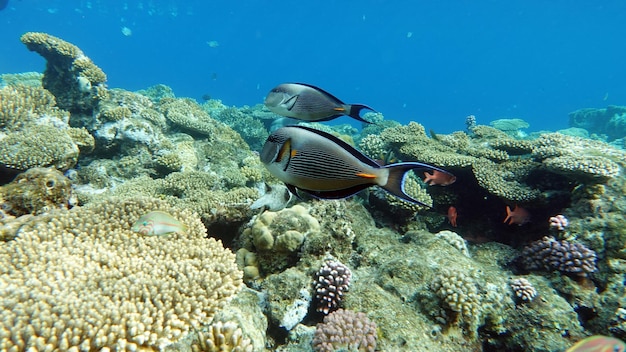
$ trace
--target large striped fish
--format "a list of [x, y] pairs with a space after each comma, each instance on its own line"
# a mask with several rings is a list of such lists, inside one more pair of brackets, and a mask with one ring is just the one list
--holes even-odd
[[304, 126], [287, 126], [277, 130], [268, 137], [260, 155], [261, 160], [270, 172], [274, 176], [285, 183], [291, 192], [297, 195], [298, 190], [318, 198], [327, 199], [339, 199], [349, 197], [364, 189], [373, 186], [379, 186], [393, 195], [409, 202], [426, 206], [406, 193], [404, 187], [404, 181], [408, 171], [416, 169], [426, 171], [436, 171], [451, 175], [448, 171], [426, 164], [417, 162], [404, 162], [381, 166], [348, 144], [331, 134]]
[[343, 115], [349, 116], [362, 122], [371, 123], [360, 117], [360, 111], [365, 110], [375, 111], [368, 106], [360, 104], [346, 104], [331, 94], [315, 86], [302, 83], [284, 83], [277, 86], [270, 91], [266, 97], [264, 102], [268, 109], [277, 114], [282, 116], [294, 118], [306, 121], [327, 121]]

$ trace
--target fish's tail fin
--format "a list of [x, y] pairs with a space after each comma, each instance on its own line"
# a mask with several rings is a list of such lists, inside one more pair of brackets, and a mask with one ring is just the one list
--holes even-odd
[[372, 122], [366, 120], [361, 117], [360, 116], [360, 112], [363, 110], [369, 110], [373, 112], [377, 112], [376, 111], [368, 106], [360, 104], [351, 104], [353, 105], [349, 105], [349, 112], [348, 116], [349, 116], [357, 120], [365, 123], [372, 124]]
[[406, 193], [404, 185], [405, 185], [405, 180], [409, 171], [414, 170], [418, 171], [421, 170], [427, 171], [436, 170], [447, 174], [451, 174], [444, 170], [427, 164], [416, 162], [402, 162], [383, 166], [390, 171], [389, 172], [387, 183], [381, 186], [383, 189], [397, 197], [409, 202], [431, 208], [431, 206], [415, 199]]

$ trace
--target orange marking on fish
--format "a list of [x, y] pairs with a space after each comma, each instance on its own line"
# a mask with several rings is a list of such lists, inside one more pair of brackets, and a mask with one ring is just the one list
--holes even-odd
[[[287, 140], [283, 145], [279, 151], [279, 152], [276, 158], [275, 162], [280, 162], [291, 147], [291, 141], [289, 140]], [[293, 153], [293, 152], [294, 151], [290, 152]], [[294, 156], [292, 155], [291, 155], [292, 157]]]
[[333, 108], [333, 110], [338, 111], [345, 111], [345, 108], [341, 107], [335, 107], [337, 108]]
[[298, 151], [294, 149], [294, 150], [291, 151], [290, 155], [292, 158], [296, 156]]
[[527, 210], [515, 204], [515, 208], [513, 210], [508, 206], [506, 206], [507, 215], [503, 222], [504, 223], [509, 225], [516, 224], [520, 226], [528, 222], [530, 218], [530, 215]]
[[448, 220], [453, 227], [457, 227], [457, 210], [454, 206], [450, 206], [448, 210], [447, 215]]
[[373, 179], [377, 177], [377, 176], [373, 174], [363, 173], [357, 173], [356, 175], [360, 177]]
[[448, 186], [456, 181], [456, 177], [453, 175], [436, 170], [432, 170], [432, 174], [428, 172], [424, 171], [424, 182], [429, 185], [435, 185]]

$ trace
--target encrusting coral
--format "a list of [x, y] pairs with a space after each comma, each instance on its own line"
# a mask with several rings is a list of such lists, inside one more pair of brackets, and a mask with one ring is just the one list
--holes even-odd
[[0, 187], [0, 203], [2, 208], [5, 212], [15, 216], [19, 216], [29, 214], [35, 215], [51, 211], [55, 209], [68, 209], [71, 196], [71, 182], [62, 173], [52, 168], [32, 168], [17, 176], [14, 181], [6, 185]]
[[[194, 327], [205, 323], [239, 291], [242, 285], [241, 273], [236, 267], [234, 254], [223, 247], [220, 241], [206, 237], [206, 230], [196, 215], [172, 208], [165, 202], [153, 199], [118, 200], [108, 199], [81, 207], [41, 215], [21, 228], [15, 240], [0, 246], [0, 306], [0, 350], [134, 350], [141, 348], [160, 348], [183, 337]], [[166, 236], [144, 236], [131, 232], [130, 227], [142, 214], [159, 209], [166, 210], [186, 225], [188, 229], [185, 233], [173, 233]]]

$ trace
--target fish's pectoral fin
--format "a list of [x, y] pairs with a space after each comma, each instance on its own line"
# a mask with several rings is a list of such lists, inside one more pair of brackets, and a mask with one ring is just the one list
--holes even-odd
[[284, 107], [289, 111], [291, 111], [295, 105], [299, 96], [300, 95], [295, 95], [293, 96], [292, 96], [283, 103]]

